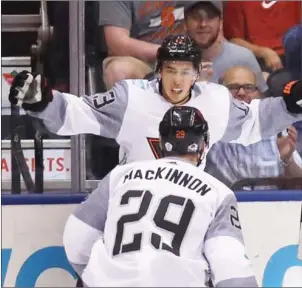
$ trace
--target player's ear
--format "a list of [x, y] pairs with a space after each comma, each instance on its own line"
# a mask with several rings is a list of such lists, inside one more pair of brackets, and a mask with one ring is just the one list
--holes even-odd
[[192, 85], [199, 80], [200, 73], [200, 69], [195, 69], [195, 73], [194, 77], [192, 81], [192, 84], [190, 85]]
[[157, 77], [160, 81], [162, 78], [162, 71], [160, 68], [157, 72]]

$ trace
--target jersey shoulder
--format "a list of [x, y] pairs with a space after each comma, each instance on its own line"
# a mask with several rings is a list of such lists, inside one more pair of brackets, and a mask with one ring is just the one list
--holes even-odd
[[121, 80], [129, 87], [135, 87], [139, 88], [143, 90], [148, 90], [152, 89], [151, 81], [150, 81], [143, 79], [128, 79], [126, 80]]
[[197, 172], [200, 176], [200, 178], [205, 179], [206, 182], [212, 189], [217, 194], [218, 198], [223, 199], [227, 196], [230, 195], [234, 195], [234, 192], [222, 182], [214, 177], [208, 173], [197, 167]]
[[163, 159], [155, 160], [157, 163], [161, 163], [162, 166], [166, 165], [170, 167], [177, 165], [178, 169], [184, 172], [184, 174], [189, 173], [187, 174], [193, 175], [193, 177], [202, 181], [207, 186], [211, 188], [211, 191], [215, 193], [217, 198], [220, 199], [219, 202], [223, 200], [227, 195], [234, 194], [232, 190], [231, 190], [223, 183], [206, 172], [200, 167], [197, 167], [188, 162], [184, 161], [180, 159], [175, 159], [177, 160], [166, 158], [161, 158]]
[[223, 93], [227, 95], [229, 95], [229, 93], [228, 89], [224, 86], [220, 84], [215, 83], [206, 81], [200, 81], [195, 83], [195, 87], [201, 91], [207, 91], [215, 93], [218, 92]]
[[151, 166], [153, 161], [155, 163], [152, 165], [164, 166], [168, 166], [172, 167], [177, 164], [178, 169], [195, 176], [196, 178], [203, 179], [208, 184], [216, 191], [220, 191], [223, 193], [230, 194], [228, 193], [233, 193], [226, 185], [208, 173], [204, 171], [201, 167], [197, 167], [188, 162], [181, 159], [173, 158], [161, 158], [163, 159], [153, 160], [149, 161]]

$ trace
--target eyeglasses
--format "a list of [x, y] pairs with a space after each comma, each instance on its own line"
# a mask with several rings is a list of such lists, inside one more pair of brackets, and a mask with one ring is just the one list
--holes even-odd
[[241, 84], [243, 85], [237, 84], [230, 84], [225, 86], [228, 88], [231, 93], [236, 93], [234, 94], [238, 93], [241, 88], [243, 88], [243, 90], [247, 93], [252, 93], [256, 91], [258, 90], [256, 89], [258, 89], [256, 85], [252, 84]]

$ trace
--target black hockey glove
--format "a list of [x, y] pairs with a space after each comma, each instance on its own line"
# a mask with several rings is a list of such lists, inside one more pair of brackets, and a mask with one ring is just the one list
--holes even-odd
[[302, 113], [302, 80], [297, 80], [299, 81], [292, 81], [288, 83], [285, 87], [283, 91], [283, 98], [285, 102], [287, 110], [291, 113], [296, 114]]
[[35, 76], [29, 72], [24, 70], [16, 75], [11, 86], [9, 96], [9, 101], [14, 105], [22, 106], [23, 110], [29, 110], [35, 112], [41, 112], [47, 107], [48, 103], [52, 101], [53, 97], [51, 89], [47, 86], [45, 80], [41, 81], [41, 75]]

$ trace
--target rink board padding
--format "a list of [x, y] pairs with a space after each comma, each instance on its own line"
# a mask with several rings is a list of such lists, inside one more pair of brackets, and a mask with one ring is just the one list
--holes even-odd
[[[1, 286], [20, 287], [46, 286], [51, 287], [75, 287], [76, 281], [76, 276], [68, 262], [62, 244], [62, 237], [66, 220], [78, 203], [82, 202], [88, 195], [84, 193], [69, 193], [57, 191], [57, 193], [37, 194], [29, 195], [25, 193], [20, 195], [2, 194], [2, 281]], [[299, 231], [301, 215], [302, 191], [298, 190], [270, 191], [239, 191], [235, 193], [239, 203], [239, 213], [247, 250], [247, 255], [252, 263], [259, 285], [265, 287], [276, 287], [289, 286], [302, 287], [302, 261], [297, 258]]]

